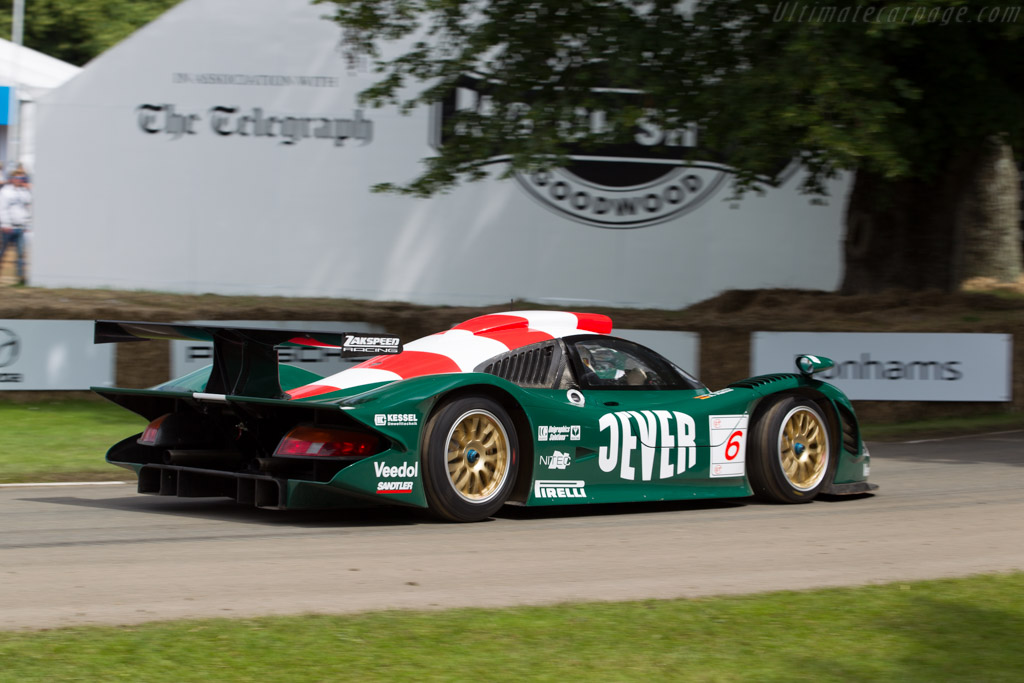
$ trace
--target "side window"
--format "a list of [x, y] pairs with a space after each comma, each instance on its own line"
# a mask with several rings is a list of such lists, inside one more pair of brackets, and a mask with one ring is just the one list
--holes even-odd
[[677, 368], [673, 364], [654, 352], [627, 340], [605, 337], [593, 337], [572, 341], [574, 364], [581, 386], [588, 388], [700, 389], [702, 384]]

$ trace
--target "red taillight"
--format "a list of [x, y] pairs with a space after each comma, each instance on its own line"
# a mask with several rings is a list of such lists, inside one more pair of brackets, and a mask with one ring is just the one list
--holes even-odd
[[144, 445], [153, 445], [156, 443], [160, 427], [164, 421], [171, 414], [165, 414], [152, 421], [146, 428], [137, 442], [138, 443]]
[[341, 456], [369, 456], [379, 451], [381, 441], [376, 435], [339, 429], [328, 429], [319, 427], [301, 426], [290, 431], [281, 441], [273, 455], [334, 457]]

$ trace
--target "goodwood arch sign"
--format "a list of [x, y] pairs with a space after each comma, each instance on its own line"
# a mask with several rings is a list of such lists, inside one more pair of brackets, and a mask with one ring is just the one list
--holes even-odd
[[[729, 165], [698, 147], [698, 132], [695, 125], [667, 131], [647, 122], [639, 122], [630, 142], [608, 146], [595, 153], [570, 155], [571, 165], [542, 172], [515, 174], [517, 181], [528, 195], [549, 210], [570, 220], [602, 228], [623, 229], [646, 227], [672, 220], [699, 207], [719, 191], [730, 173]], [[439, 150], [456, 132], [452, 132], [451, 119], [461, 111], [483, 111], [486, 107], [485, 81], [481, 78], [466, 76], [448, 98], [434, 107], [430, 144]], [[595, 129], [603, 125], [603, 112], [594, 112], [592, 125]], [[705, 159], [692, 159], [694, 150]]]

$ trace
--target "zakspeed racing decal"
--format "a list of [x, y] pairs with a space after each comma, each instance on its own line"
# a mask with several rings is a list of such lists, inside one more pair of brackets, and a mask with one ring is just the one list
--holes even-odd
[[538, 441], [563, 441], [567, 440], [578, 441], [581, 437], [581, 427], [578, 425], [570, 426], [538, 426]]
[[412, 493], [415, 482], [407, 478], [418, 478], [418, 461], [411, 464], [404, 462], [399, 466], [390, 466], [382, 462], [374, 462], [375, 473], [378, 478], [401, 479], [405, 480], [378, 481], [376, 493], [381, 494], [401, 494]]
[[571, 462], [570, 454], [555, 450], [552, 456], [540, 456], [540, 464], [547, 467], [547, 469], [553, 469], [562, 470], [567, 469]]
[[585, 485], [584, 481], [539, 480], [538, 480], [536, 480], [534, 488], [534, 497], [539, 499], [546, 498], [586, 498]]
[[719, 477], [734, 477], [743, 476], [745, 472], [745, 461], [746, 435], [748, 420], [748, 415], [711, 415], [709, 419], [711, 442], [711, 463], [710, 476], [714, 478]]
[[[681, 412], [662, 410], [644, 410], [640, 411], [622, 411], [602, 415], [599, 421], [600, 432], [608, 431], [609, 445], [600, 447], [598, 461], [602, 472], [613, 472], [618, 466], [620, 478], [633, 481], [637, 478], [637, 465], [640, 470], [640, 478], [644, 481], [650, 481], [655, 475], [660, 479], [670, 478], [696, 466], [697, 455], [695, 422], [691, 416]], [[639, 449], [639, 463], [633, 458]]]
[[385, 354], [397, 354], [399, 351], [400, 341], [399, 337], [384, 336], [365, 336], [350, 334], [345, 334], [345, 339], [342, 347], [344, 351], [360, 353]]

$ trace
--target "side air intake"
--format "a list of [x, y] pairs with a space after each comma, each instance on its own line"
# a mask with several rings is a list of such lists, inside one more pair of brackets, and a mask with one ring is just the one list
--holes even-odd
[[753, 377], [730, 384], [729, 387], [751, 389], [764, 386], [775, 382], [797, 378], [800, 376], [793, 373], [780, 373], [778, 374], [770, 374]]
[[497, 376], [523, 387], [546, 388], [553, 385], [561, 356], [561, 350], [555, 342], [511, 351], [495, 358], [478, 367], [477, 371]]

